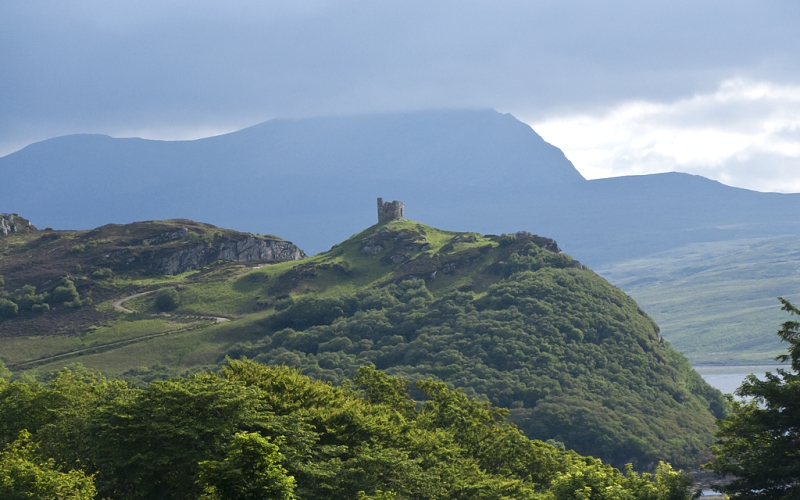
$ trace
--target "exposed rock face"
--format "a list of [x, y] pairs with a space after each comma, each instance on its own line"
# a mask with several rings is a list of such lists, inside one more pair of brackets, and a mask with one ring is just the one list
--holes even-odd
[[0, 235], [6, 236], [12, 233], [23, 233], [32, 232], [37, 230], [28, 220], [23, 218], [16, 214], [0, 214]]
[[161, 234], [157, 236], [143, 240], [145, 244], [156, 245], [188, 237], [188, 228], [184, 227], [173, 231], [168, 231]]
[[247, 235], [241, 239], [219, 238], [212, 243], [200, 242], [190, 242], [176, 250], [153, 252], [152, 257], [152, 267], [162, 274], [173, 275], [199, 269], [219, 259], [241, 262], [259, 261], [272, 262], [291, 260], [298, 260], [306, 257], [305, 253], [295, 245], [288, 241], [268, 240]]
[[375, 244], [365, 243], [360, 249], [360, 253], [365, 254], [376, 254], [382, 252], [385, 248], [379, 244]]
[[222, 240], [215, 242], [214, 246], [219, 250], [219, 258], [238, 262], [245, 261], [261, 260], [274, 261], [297, 260], [305, 257], [305, 253], [292, 243], [287, 241], [264, 240], [249, 235], [248, 237], [242, 240]]

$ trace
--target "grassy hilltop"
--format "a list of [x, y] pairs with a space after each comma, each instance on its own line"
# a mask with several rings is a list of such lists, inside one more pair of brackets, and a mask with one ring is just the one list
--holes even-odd
[[[560, 251], [554, 241], [526, 233], [498, 236], [443, 231], [411, 221], [394, 221], [373, 226], [312, 258], [272, 263], [218, 261], [199, 269], [173, 276], [161, 275], [145, 262], [135, 266], [122, 261], [106, 268], [96, 265], [104, 246], [119, 246], [114, 237], [77, 235], [85, 250], [68, 252], [69, 260], [52, 262], [73, 284], [82, 306], [70, 307], [55, 303], [48, 312], [25, 312], [0, 322], [0, 358], [13, 369], [49, 371], [78, 360], [86, 366], [144, 382], [183, 371], [211, 367], [228, 357], [250, 357], [265, 363], [299, 366], [309, 376], [336, 383], [355, 376], [365, 364], [413, 380], [432, 377], [510, 410], [510, 418], [530, 437], [559, 441], [581, 453], [595, 455], [620, 465], [629, 460], [644, 468], [663, 458], [679, 466], [691, 466], [708, 459], [715, 418], [725, 411], [721, 394], [706, 384], [683, 357], [661, 340], [657, 326], [627, 295]], [[37, 286], [37, 293], [52, 293], [32, 275], [22, 280], [9, 263], [44, 258], [48, 243], [34, 244], [40, 236], [7, 237], [1, 245], [0, 274], [6, 275], [6, 295], [25, 285]], [[164, 287], [177, 291], [175, 308], [165, 314], [155, 298]], [[158, 228], [158, 223], [143, 223], [166, 234], [175, 227]], [[163, 245], [187, 245], [179, 239]]]

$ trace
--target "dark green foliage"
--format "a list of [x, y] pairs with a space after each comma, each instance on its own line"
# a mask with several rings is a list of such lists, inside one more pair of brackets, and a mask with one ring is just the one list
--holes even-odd
[[[782, 340], [789, 343], [788, 353], [777, 358], [781, 362], [791, 361], [791, 370], [778, 369], [775, 373], [768, 373], [763, 381], [751, 374], [735, 392], [744, 400], [737, 401], [731, 400], [732, 412], [725, 420], [719, 422], [718, 443], [713, 449], [716, 459], [706, 466], [721, 475], [731, 475], [735, 478], [727, 485], [719, 487], [720, 491], [731, 494], [736, 498], [757, 499], [800, 499], [800, 322], [792, 320], [784, 322], [778, 333]], [[793, 315], [800, 315], [800, 310], [783, 298], [779, 298], [783, 305], [782, 309]]]
[[100, 492], [118, 498], [196, 498], [202, 490], [196, 482], [200, 462], [219, 457], [229, 441], [238, 430], [264, 428], [264, 417], [258, 397], [242, 384], [230, 382], [213, 375], [208, 374], [175, 380], [154, 382], [147, 391], [136, 391], [127, 397], [118, 399], [98, 413], [89, 431], [93, 438], [92, 459], [99, 469], [97, 484]]
[[84, 472], [77, 470], [63, 472], [58, 470], [53, 459], [42, 459], [37, 456], [37, 446], [31, 442], [30, 432], [22, 431], [18, 440], [0, 452], [0, 498], [7, 500], [90, 500], [95, 498], [96, 491], [91, 477], [87, 477]]
[[48, 391], [41, 383], [27, 383], [19, 381], [8, 382], [0, 379], [0, 449], [12, 443], [22, 431], [27, 429], [32, 432], [36, 432], [47, 424], [52, 422], [55, 415], [51, 410], [59, 406], [62, 402], [60, 397], [52, 391]]
[[33, 306], [44, 303], [47, 297], [47, 294], [36, 294], [36, 287], [30, 285], [26, 285], [21, 288], [14, 291], [9, 297], [18, 305], [20, 311], [28, 311], [32, 310]]
[[51, 294], [49, 300], [51, 304], [62, 304], [68, 307], [82, 307], [82, 302], [78, 292], [73, 281], [67, 278], [64, 278], [61, 285], [55, 288]]
[[8, 318], [16, 316], [19, 312], [31, 311], [35, 313], [41, 313], [49, 310], [49, 306], [46, 302], [49, 296], [45, 293], [39, 294], [36, 293], [36, 287], [30, 285], [26, 285], [21, 288], [16, 290], [12, 293], [0, 292], [0, 317], [6, 317]]
[[498, 242], [499, 242], [501, 246], [508, 246], [515, 242], [516, 240], [516, 236], [512, 234], [503, 234], [498, 238]]
[[311, 326], [331, 324], [334, 320], [345, 315], [345, 310], [351, 313], [355, 305], [352, 300], [349, 305], [340, 299], [316, 299], [309, 297], [304, 297], [294, 301], [284, 301], [278, 304], [280, 311], [270, 317], [270, 326], [275, 330], [286, 328], [303, 329]]
[[[684, 500], [690, 497], [685, 477], [662, 464], [654, 477], [629, 472], [624, 475], [610, 466], [539, 441], [530, 440], [504, 418], [506, 411], [472, 399], [431, 379], [411, 384], [366, 367], [359, 370], [356, 380], [338, 387], [312, 380], [287, 367], [269, 367], [249, 361], [232, 361], [219, 372], [157, 382], [144, 389], [134, 389], [83, 370], [65, 371], [46, 384], [0, 381], [3, 436], [16, 432], [24, 438], [11, 451], [25, 449], [25, 471], [6, 466], [8, 453], [0, 456], [0, 486], [7, 485], [6, 477], [45, 477], [68, 485], [61, 496], [36, 493], [44, 480], [11, 483], [22, 495], [2, 498], [91, 498], [95, 478], [99, 498], [219, 499], [224, 498], [318, 498], [535, 499], [604, 498], [613, 499]], [[411, 388], [423, 395], [422, 401], [414, 401], [407, 392]]]
[[367, 289], [346, 297], [317, 299], [308, 296], [282, 303], [281, 308], [265, 325], [276, 332], [253, 344], [239, 344], [229, 354], [250, 356], [267, 363], [285, 363], [301, 367], [311, 376], [335, 382], [355, 376], [360, 366], [374, 364], [377, 368], [415, 380], [432, 376], [501, 407], [511, 408], [510, 418], [531, 437], [560, 440], [570, 448], [622, 465], [632, 459], [640, 468], [651, 468], [660, 460], [669, 460], [682, 466], [695, 465], [710, 458], [708, 448], [713, 438], [714, 420], [711, 412], [724, 417], [725, 403], [720, 393], [703, 382], [683, 357], [659, 341], [654, 323], [627, 296], [589, 271], [573, 267], [571, 258], [528, 244], [492, 269], [506, 278], [489, 287], [483, 296], [454, 291], [435, 299], [420, 280]]
[[17, 315], [19, 310], [18, 305], [14, 302], [6, 298], [0, 298], [0, 318], [11, 318]]
[[288, 500], [294, 498], [294, 480], [280, 464], [284, 459], [277, 445], [273, 444], [257, 433], [240, 432], [234, 435], [226, 456], [222, 461], [206, 461], [200, 463], [199, 481], [204, 487], [203, 499], [214, 499], [267, 500], [271, 499]]
[[33, 304], [31, 307], [31, 311], [34, 313], [42, 313], [46, 312], [50, 310], [50, 308], [49, 304], [45, 303], [40, 303], [42, 304]]
[[180, 299], [179, 294], [175, 288], [168, 287], [160, 289], [155, 295], [154, 302], [155, 305], [158, 310], [166, 312], [174, 310], [178, 307]]
[[103, 280], [111, 278], [113, 275], [113, 271], [108, 268], [99, 268], [92, 273], [92, 278], [96, 280]]

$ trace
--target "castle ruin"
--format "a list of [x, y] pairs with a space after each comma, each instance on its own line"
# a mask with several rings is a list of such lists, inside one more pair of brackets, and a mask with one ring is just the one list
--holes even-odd
[[382, 198], [377, 198], [378, 212], [378, 222], [380, 223], [385, 221], [398, 220], [404, 219], [404, 206], [403, 202], [399, 201], [383, 202]]

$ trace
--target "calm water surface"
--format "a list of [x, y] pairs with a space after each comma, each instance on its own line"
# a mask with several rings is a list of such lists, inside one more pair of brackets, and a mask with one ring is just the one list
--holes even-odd
[[726, 366], [714, 365], [698, 365], [693, 367], [710, 385], [718, 389], [724, 393], [733, 393], [739, 386], [747, 375], [754, 374], [758, 377], [763, 379], [763, 375], [767, 372], [774, 372], [778, 368], [790, 369], [789, 365], [730, 365]]

